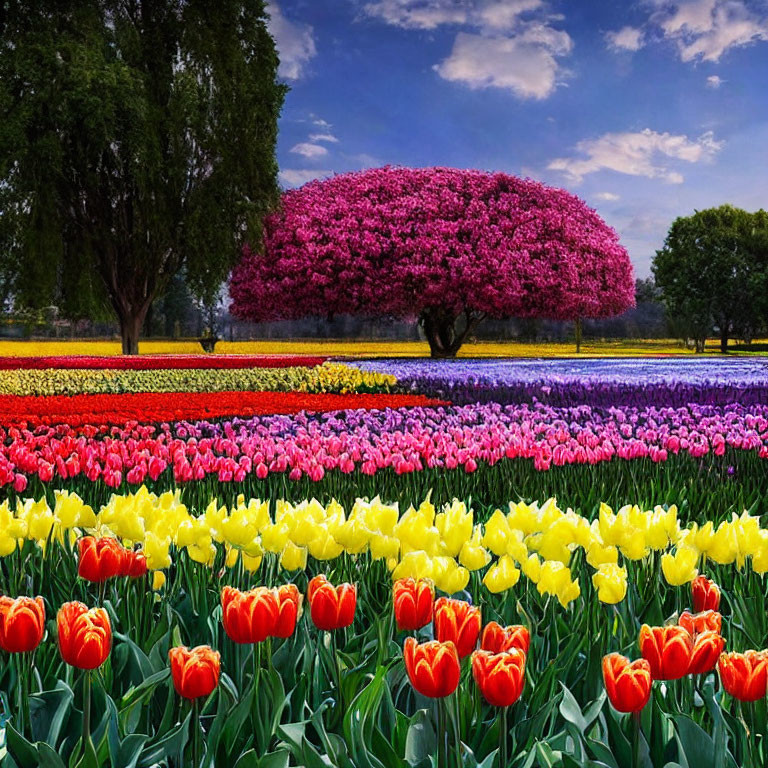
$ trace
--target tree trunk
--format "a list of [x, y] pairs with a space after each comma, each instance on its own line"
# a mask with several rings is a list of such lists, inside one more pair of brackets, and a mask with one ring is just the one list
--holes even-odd
[[146, 309], [136, 314], [120, 317], [120, 327], [122, 343], [122, 354], [127, 355], [139, 355], [139, 340], [143, 323], [146, 313]]
[[725, 323], [721, 328], [720, 333], [720, 349], [721, 353], [727, 353], [728, 349], [728, 327]]
[[[439, 308], [429, 307], [422, 311], [419, 321], [423, 328], [427, 340], [429, 344], [431, 357], [437, 359], [453, 359], [464, 342], [485, 316], [484, 312], [473, 312], [466, 310], [459, 317], [449, 310]], [[459, 331], [456, 326], [457, 320], [463, 315], [465, 321], [463, 330]]]
[[582, 332], [582, 320], [579, 316], [575, 321], [575, 330], [576, 350], [577, 354], [581, 352]]

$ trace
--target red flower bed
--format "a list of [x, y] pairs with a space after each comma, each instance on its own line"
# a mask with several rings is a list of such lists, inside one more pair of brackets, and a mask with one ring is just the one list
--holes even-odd
[[33, 369], [117, 369], [142, 370], [193, 368], [210, 369], [312, 367], [324, 363], [328, 358], [316, 356], [243, 355], [152, 355], [130, 356], [50, 356], [28, 357], [0, 357], [0, 370]]
[[104, 423], [118, 425], [133, 421], [148, 423], [276, 414], [292, 414], [301, 411], [331, 411], [345, 409], [377, 409], [416, 406], [444, 405], [449, 403], [419, 395], [382, 394], [313, 394], [294, 392], [226, 392], [209, 393], [137, 393], [64, 396], [49, 397], [0, 395], [0, 423], [5, 426], [19, 425], [25, 422], [30, 426], [64, 424], [75, 426]]

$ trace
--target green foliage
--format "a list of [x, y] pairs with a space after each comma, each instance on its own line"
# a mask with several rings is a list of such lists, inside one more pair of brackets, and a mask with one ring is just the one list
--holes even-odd
[[[276, 568], [277, 555], [269, 554], [255, 576], [219, 561], [211, 569], [178, 553], [163, 591], [153, 594], [147, 580], [108, 584], [103, 602], [115, 629], [112, 655], [93, 679], [92, 751], [83, 765], [137, 767], [188, 765], [193, 728], [203, 728], [205, 768], [222, 765], [262, 768], [305, 766], [348, 768], [435, 768], [435, 703], [414, 692], [405, 673], [401, 653], [404, 635], [395, 631], [386, 570], [363, 554], [322, 562], [310, 559], [306, 573], [293, 576], [302, 591], [310, 575], [324, 571], [335, 583], [347, 578], [358, 584], [359, 596], [355, 624], [333, 639], [315, 629], [306, 609], [293, 636], [252, 647], [235, 645], [223, 634], [218, 596], [223, 585], [276, 584], [288, 577]], [[586, 579], [587, 599], [581, 609], [564, 609], [527, 582], [501, 595], [486, 594], [475, 580], [460, 597], [472, 596], [481, 605], [484, 622], [526, 623], [532, 631], [524, 696], [509, 710], [509, 764], [504, 768], [607, 768], [652, 767], [727, 768], [764, 766], [765, 702], [741, 706], [723, 692], [715, 674], [656, 684], [638, 725], [611, 709], [602, 686], [601, 656], [611, 650], [637, 656], [637, 633], [642, 622], [657, 624], [676, 614], [689, 602], [689, 587], [670, 588], [660, 578], [660, 557], [627, 563], [630, 573], [628, 598], [616, 607], [599, 604]], [[54, 546], [45, 558], [29, 543], [4, 563], [25, 566], [30, 590], [44, 594], [49, 618], [47, 637], [34, 654], [36, 674], [31, 698], [32, 726], [22, 736], [12, 709], [6, 729], [9, 756], [2, 766], [76, 766], [82, 725], [83, 674], [61, 663], [55, 641], [55, 609], [70, 598], [96, 604], [99, 587], [77, 578], [74, 557]], [[764, 605], [766, 577], [751, 570], [710, 564], [707, 571], [723, 587], [723, 627], [729, 648], [762, 647], [767, 639]], [[475, 686], [466, 660], [458, 693], [447, 700], [448, 719], [459, 732], [463, 768], [498, 768], [500, 712], [484, 703]], [[168, 670], [167, 649], [177, 644], [210, 644], [222, 653], [221, 686], [202, 705], [199, 725], [192, 718], [190, 705], [174, 693]], [[0, 658], [0, 689], [15, 699], [17, 680], [6, 656]]]
[[652, 267], [657, 284], [661, 289], [673, 325], [681, 336], [696, 339], [703, 351], [703, 341], [715, 325], [719, 329], [722, 351], [726, 351], [728, 338], [735, 335], [750, 339], [768, 321], [768, 215], [763, 209], [753, 214], [727, 205], [697, 212], [690, 216], [676, 219], [669, 231], [663, 248], [657, 252]]
[[92, 316], [101, 305], [109, 304], [121, 323], [124, 339], [133, 344], [149, 305], [184, 265], [190, 286], [202, 299], [212, 297], [238, 257], [242, 241], [258, 242], [261, 218], [277, 199], [276, 131], [285, 88], [276, 81], [278, 60], [273, 42], [267, 31], [264, 0], [222, 0], [213, 14], [206, 0], [131, 0], [88, 0], [70, 5], [44, 0], [5, 3], [5, 17], [0, 28], [0, 248], [3, 256], [0, 281], [22, 302], [37, 307], [55, 300], [70, 317]]

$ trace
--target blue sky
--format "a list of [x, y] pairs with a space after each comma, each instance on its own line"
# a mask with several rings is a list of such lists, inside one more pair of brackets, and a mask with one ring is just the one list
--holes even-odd
[[278, 155], [283, 186], [290, 187], [338, 172], [388, 164], [412, 166], [442, 165], [503, 171], [528, 176], [571, 190], [592, 205], [618, 231], [641, 277], [649, 274], [651, 260], [675, 216], [727, 202], [752, 210], [768, 207], [768, 0], [362, 0], [271, 0], [271, 28], [281, 56], [281, 75], [290, 87], [280, 124]]

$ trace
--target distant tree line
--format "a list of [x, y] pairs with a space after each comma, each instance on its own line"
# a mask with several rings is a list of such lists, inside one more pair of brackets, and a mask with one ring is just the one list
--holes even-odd
[[748, 343], [768, 328], [768, 213], [761, 209], [753, 214], [727, 204], [716, 208], [696, 211], [693, 215], [676, 219], [670, 229], [663, 246], [655, 256], [652, 269], [673, 332], [678, 337], [692, 340], [697, 352], [703, 351], [706, 338], [715, 333], [720, 337], [720, 352], [728, 352], [729, 339], [741, 339]]

